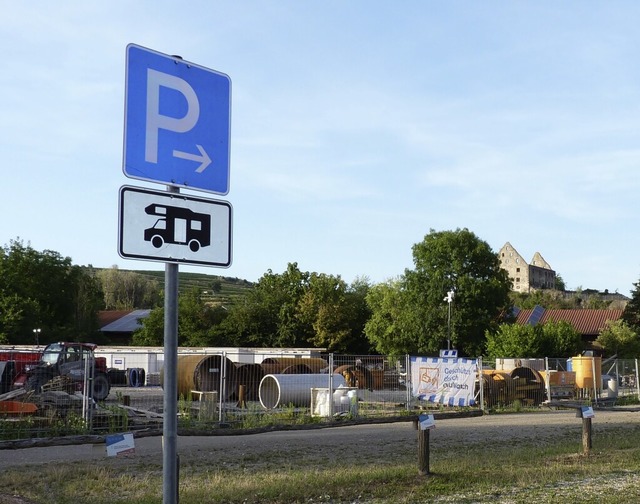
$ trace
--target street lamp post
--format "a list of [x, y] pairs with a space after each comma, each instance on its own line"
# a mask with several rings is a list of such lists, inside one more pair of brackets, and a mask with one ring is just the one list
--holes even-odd
[[39, 346], [39, 336], [41, 332], [41, 330], [40, 328], [37, 328], [33, 329], [33, 334], [34, 332], [36, 346]]
[[451, 304], [453, 300], [454, 296], [454, 292], [455, 291], [451, 290], [447, 292], [447, 297], [443, 298], [448, 304], [448, 328], [447, 335], [448, 333], [447, 342], [447, 350], [451, 350]]

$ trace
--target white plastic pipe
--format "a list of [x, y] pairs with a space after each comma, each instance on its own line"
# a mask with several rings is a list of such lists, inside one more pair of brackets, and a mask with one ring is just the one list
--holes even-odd
[[[329, 388], [330, 377], [329, 374], [268, 374], [263, 377], [259, 385], [259, 399], [262, 406], [267, 409], [270, 409], [291, 404], [295, 406], [306, 407], [311, 406], [311, 388]], [[332, 380], [333, 389], [346, 385], [343, 375], [333, 373]]]

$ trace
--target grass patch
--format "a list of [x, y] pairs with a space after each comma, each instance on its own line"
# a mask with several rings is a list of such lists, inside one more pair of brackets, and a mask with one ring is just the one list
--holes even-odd
[[[355, 449], [352, 457], [328, 461], [310, 458], [290, 447], [283, 447], [283, 452], [264, 457], [248, 455], [228, 462], [224, 457], [192, 459], [182, 465], [180, 477], [180, 504], [211, 503], [356, 503], [360, 502], [411, 503], [417, 502], [456, 503], [594, 502], [616, 504], [640, 501], [640, 438], [638, 428], [604, 432], [596, 436], [590, 456], [580, 455], [580, 441], [564, 439], [507, 446], [494, 443], [489, 446], [473, 445], [431, 450], [431, 476], [418, 477], [416, 455], [399, 446], [397, 456], [383, 460], [360, 459]], [[158, 504], [162, 502], [162, 466], [135, 458], [126, 462], [107, 459], [97, 465], [74, 463], [17, 468], [0, 474], [0, 493], [19, 494], [38, 503], [65, 503], [90, 502], [97, 504], [134, 502]]]

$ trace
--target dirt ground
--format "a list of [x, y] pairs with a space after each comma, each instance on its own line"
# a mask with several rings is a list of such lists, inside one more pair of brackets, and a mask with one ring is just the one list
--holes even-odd
[[[385, 424], [371, 424], [307, 430], [295, 430], [246, 435], [179, 436], [178, 443], [181, 467], [187, 467], [192, 463], [209, 463], [212, 468], [218, 466], [231, 467], [250, 464], [258, 466], [268, 459], [270, 465], [281, 460], [284, 465], [296, 460], [309, 464], [330, 464], [335, 460], [346, 458], [361, 462], [368, 460], [404, 460], [408, 457], [417, 459], [417, 433], [411, 421]], [[430, 432], [430, 443], [433, 449], [456, 446], [500, 443], [513, 444], [526, 441], [540, 441], [551, 442], [555, 439], [575, 439], [577, 453], [582, 448], [582, 420], [571, 410], [550, 410], [537, 413], [487, 415], [480, 417], [436, 420], [436, 429]], [[83, 461], [106, 464], [162, 463], [162, 438], [157, 437], [135, 438], [135, 454], [124, 457], [107, 457], [105, 444], [88, 444], [73, 446], [42, 447], [13, 450], [0, 450], [0, 470], [31, 464], [68, 463]], [[611, 429], [626, 429], [630, 432], [640, 428], [640, 410], [634, 409], [596, 410], [592, 423], [594, 441], [599, 434]], [[0, 494], [0, 504], [25, 504], [17, 497]]]

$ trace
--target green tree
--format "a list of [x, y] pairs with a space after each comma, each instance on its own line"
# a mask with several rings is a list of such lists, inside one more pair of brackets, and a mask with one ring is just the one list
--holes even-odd
[[252, 290], [239, 302], [230, 307], [229, 315], [217, 330], [224, 337], [238, 345], [281, 347], [315, 346], [338, 352], [365, 351], [369, 349], [368, 341], [364, 336], [364, 325], [369, 313], [365, 299], [369, 286], [366, 280], [360, 279], [348, 286], [339, 276], [299, 271], [297, 263], [289, 263], [286, 270], [280, 274], [269, 271], [259, 279]]
[[[401, 350], [412, 353], [433, 354], [446, 347], [448, 341], [464, 355], [479, 355], [484, 351], [486, 330], [495, 328], [510, 312], [509, 293], [512, 285], [507, 273], [501, 266], [497, 255], [487, 244], [467, 229], [457, 229], [456, 231], [430, 232], [423, 241], [413, 246], [414, 270], [407, 270], [397, 286], [398, 292], [392, 295], [393, 300], [402, 304], [397, 318], [377, 316], [372, 305], [372, 317], [376, 317], [376, 330], [372, 332], [367, 331], [367, 335], [379, 350], [389, 353]], [[448, 291], [454, 291], [454, 297], [451, 303], [445, 301]], [[400, 342], [389, 345], [390, 338], [399, 338]]]
[[[179, 295], [178, 302], [178, 346], [225, 346], [230, 343], [224, 340], [217, 329], [227, 315], [226, 310], [219, 306], [213, 307], [205, 304], [201, 298], [199, 289], [195, 287]], [[159, 307], [152, 310], [148, 317], [142, 320], [142, 326], [133, 333], [133, 344], [140, 346], [162, 346], [164, 342], [164, 307]]]
[[225, 344], [225, 341], [220, 341], [217, 333], [213, 330], [227, 315], [227, 311], [218, 306], [216, 307], [205, 304], [202, 299], [200, 294], [200, 290], [196, 287], [179, 296], [179, 317], [178, 321], [179, 329], [179, 344], [186, 346], [220, 346]]
[[95, 270], [90, 266], [86, 267], [81, 267], [77, 282], [77, 287], [74, 294], [75, 314], [75, 330], [78, 335], [85, 335], [89, 336], [99, 329], [98, 312], [103, 306], [103, 295], [100, 287], [100, 283], [96, 276]]
[[595, 341], [602, 346], [610, 356], [616, 355], [620, 358], [636, 358], [640, 357], [640, 339], [637, 332], [624, 320], [618, 320], [614, 321], [608, 321], [605, 327], [601, 332]]
[[555, 280], [555, 284], [554, 288], [558, 291], [563, 292], [566, 290], [566, 285], [563, 278], [562, 277], [559, 273], [556, 273]]
[[545, 290], [536, 290], [528, 293], [524, 292], [517, 292], [513, 291], [510, 293], [511, 303], [521, 309], [532, 309], [539, 305], [547, 309], [566, 309], [575, 308], [575, 303], [571, 300], [565, 298], [562, 292], [555, 290], [543, 289]]
[[538, 305], [548, 309], [605, 309], [610, 308], [611, 302], [605, 300], [599, 292], [591, 290], [583, 290], [579, 287], [573, 295], [567, 295], [563, 291], [544, 289], [527, 293], [523, 292], [511, 292], [510, 296], [514, 305], [522, 309], [531, 309]]
[[145, 308], [153, 308], [159, 304], [161, 297], [161, 291], [157, 279], [150, 279], [138, 273], [132, 271], [120, 270], [116, 265], [111, 268], [100, 270], [96, 275], [100, 283], [101, 288], [104, 295], [104, 305], [106, 310], [129, 310]]
[[565, 358], [580, 355], [584, 347], [584, 345], [581, 334], [567, 321], [560, 321], [556, 322], [547, 322], [542, 325], [543, 342], [541, 348], [541, 354], [536, 357], [552, 357]]
[[350, 329], [350, 333], [345, 342], [345, 352], [353, 354], [372, 354], [373, 348], [365, 333], [365, 325], [371, 316], [371, 312], [366, 300], [371, 286], [368, 278], [364, 277], [358, 277], [348, 287], [345, 299], [344, 311], [348, 314], [348, 324]]
[[40, 344], [56, 340], [68, 340], [91, 339], [97, 326], [97, 309], [100, 303], [98, 297], [99, 291], [94, 284], [90, 270], [72, 264], [71, 259], [51, 250], [37, 251], [30, 246], [17, 239], [4, 246], [0, 251], [0, 333], [10, 344], [29, 344], [34, 342], [33, 329], [39, 327], [42, 331], [39, 338]]
[[587, 298], [584, 304], [584, 309], [608, 309], [611, 303], [603, 298], [602, 294], [596, 291], [595, 293], [591, 293]]
[[583, 344], [580, 333], [569, 323], [565, 321], [561, 321], [535, 325], [508, 323], [501, 324], [496, 331], [487, 331], [486, 335], [487, 343], [487, 356], [494, 358], [532, 358], [553, 357], [564, 358], [579, 355], [583, 348]]
[[297, 263], [289, 263], [285, 272], [278, 274], [270, 270], [259, 279], [255, 286], [245, 297], [243, 301], [231, 307], [229, 317], [225, 324], [225, 328], [233, 340], [242, 345], [277, 347], [287, 347], [306, 346], [313, 335], [311, 325], [299, 317], [298, 305], [308, 287], [310, 274], [299, 270]]
[[218, 294], [221, 292], [222, 288], [222, 283], [220, 279], [219, 278], [214, 280], [213, 280], [211, 284], [211, 289], [214, 294]]
[[403, 276], [376, 285], [372, 286], [367, 295], [366, 299], [371, 315], [365, 326], [365, 333], [378, 353], [398, 356], [407, 353], [420, 353], [419, 341], [416, 337], [414, 327], [419, 322], [410, 318], [415, 312], [406, 308], [410, 306], [410, 297], [407, 291]]
[[500, 325], [496, 331], [487, 331], [486, 336], [487, 343], [486, 348], [486, 353], [489, 358], [532, 358], [542, 356], [543, 337], [541, 325], [533, 326], [529, 324], [509, 324], [505, 323]]
[[627, 304], [622, 315], [622, 319], [631, 329], [640, 334], [640, 281], [634, 284], [634, 289], [632, 292], [631, 300]]
[[[148, 317], [141, 320], [141, 326], [132, 333], [132, 344], [136, 346], [164, 346], [164, 307], [159, 307], [151, 310]], [[178, 313], [178, 319], [180, 319], [180, 315]]]
[[14, 293], [7, 295], [0, 295], [0, 341], [4, 344], [9, 343], [21, 332], [21, 328], [24, 324], [23, 318], [25, 314], [35, 313], [37, 309], [37, 305], [33, 300], [23, 298]]
[[365, 284], [359, 281], [349, 286], [339, 276], [311, 273], [307, 287], [298, 304], [298, 316], [300, 320], [311, 327], [312, 335], [308, 342], [316, 347], [325, 348], [329, 351], [345, 353], [363, 350], [362, 342], [367, 340], [363, 335], [364, 324], [366, 320], [362, 315], [367, 312], [365, 299], [367, 290]]

